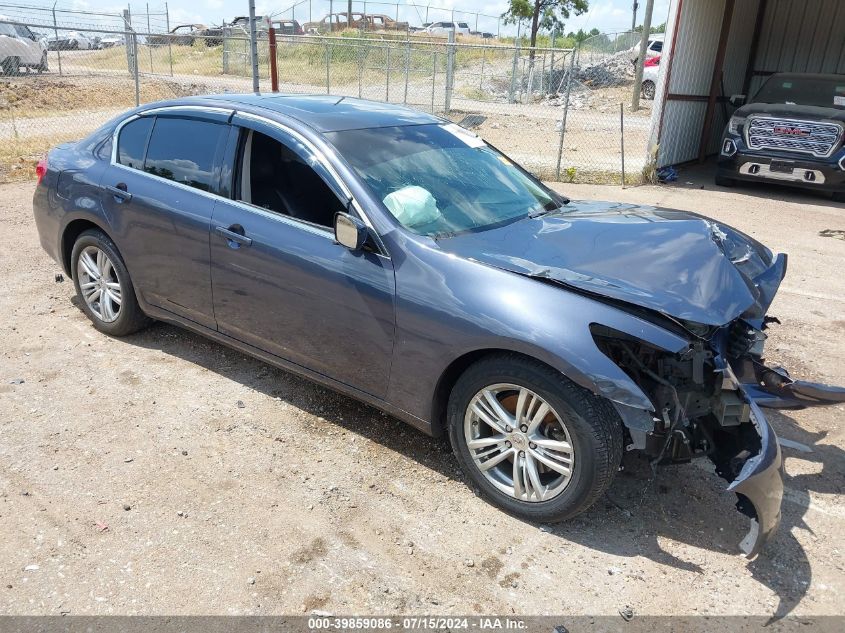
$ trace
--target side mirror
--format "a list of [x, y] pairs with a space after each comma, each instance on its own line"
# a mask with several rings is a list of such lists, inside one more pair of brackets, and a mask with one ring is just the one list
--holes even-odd
[[746, 101], [746, 95], [740, 94], [730, 96], [729, 103], [733, 106], [737, 108], [741, 107], [741, 106], [745, 105]]
[[350, 214], [342, 212], [338, 212], [335, 216], [335, 238], [336, 242], [353, 251], [358, 251], [362, 249], [368, 237], [368, 229], [364, 223]]

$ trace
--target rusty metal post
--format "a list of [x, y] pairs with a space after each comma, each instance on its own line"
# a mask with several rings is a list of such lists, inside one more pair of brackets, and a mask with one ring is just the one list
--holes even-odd
[[275, 93], [279, 92], [278, 80], [277, 57], [277, 44], [275, 31], [271, 21], [268, 31], [268, 37], [269, 57], [271, 81], [271, 91]]

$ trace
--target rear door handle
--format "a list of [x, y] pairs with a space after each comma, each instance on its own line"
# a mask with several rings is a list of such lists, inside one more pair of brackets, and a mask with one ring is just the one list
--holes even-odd
[[132, 194], [127, 191], [127, 187], [125, 183], [120, 183], [115, 186], [105, 185], [102, 187], [104, 189], [113, 195], [117, 202], [129, 202], [132, 198]]
[[215, 231], [226, 239], [230, 247], [235, 249], [241, 246], [250, 246], [252, 243], [252, 239], [245, 236], [243, 226], [235, 224], [227, 228], [220, 226], [215, 227]]

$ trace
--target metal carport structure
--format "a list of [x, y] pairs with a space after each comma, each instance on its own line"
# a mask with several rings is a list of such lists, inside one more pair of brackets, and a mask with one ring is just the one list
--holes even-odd
[[671, 0], [666, 40], [652, 115], [650, 145], [652, 152], [656, 146], [657, 167], [703, 159], [718, 152], [722, 131], [733, 109], [727, 101], [732, 94], [754, 94], [767, 77], [777, 72], [845, 73], [845, 0]]

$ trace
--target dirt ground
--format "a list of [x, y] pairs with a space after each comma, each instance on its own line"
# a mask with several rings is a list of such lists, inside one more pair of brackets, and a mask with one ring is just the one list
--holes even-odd
[[[551, 528], [517, 520], [482, 502], [465, 482], [448, 447], [368, 407], [162, 323], [124, 340], [97, 334], [75, 304], [72, 283], [54, 283], [59, 268], [40, 248], [31, 212], [32, 183], [0, 186], [0, 579], [0, 614], [398, 614], [570, 614], [613, 615], [628, 605], [636, 615], [843, 615], [845, 530], [845, 407], [770, 415], [778, 434], [811, 447], [810, 454], [786, 447], [784, 516], [780, 531], [760, 558], [749, 563], [736, 552], [748, 525], [708, 464], [665, 467], [654, 482], [646, 465], [630, 456], [606, 497], [576, 520]], [[826, 229], [845, 230], [845, 208], [826, 199], [760, 188], [713, 190], [704, 175], [682, 175], [680, 186], [630, 188], [562, 185], [572, 197], [651, 203], [702, 212], [738, 227], [790, 256], [790, 271], [772, 310], [784, 323], [772, 329], [768, 356], [805, 378], [845, 384], [845, 240], [819, 234]]]

